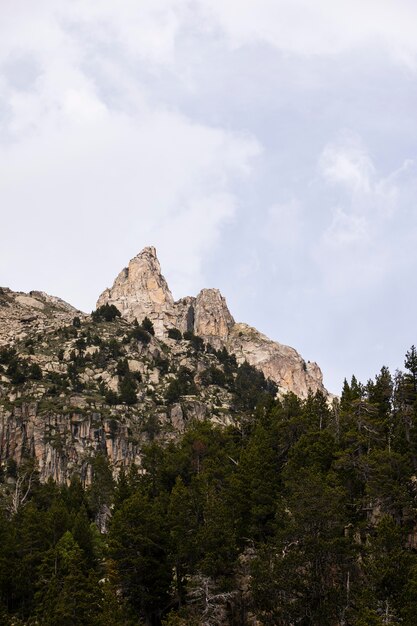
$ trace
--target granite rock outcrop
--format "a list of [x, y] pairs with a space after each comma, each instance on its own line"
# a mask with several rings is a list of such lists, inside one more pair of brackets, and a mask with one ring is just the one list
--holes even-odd
[[123, 317], [130, 321], [136, 318], [140, 322], [146, 315], [154, 323], [156, 337], [166, 338], [169, 328], [176, 327], [182, 332], [192, 332], [217, 349], [225, 348], [241, 362], [245, 361], [261, 370], [266, 377], [274, 381], [282, 393], [290, 391], [302, 398], [308, 397], [309, 389], [313, 392], [320, 391], [326, 394], [321, 371], [317, 363], [304, 360], [295, 349], [272, 340], [246, 324], [236, 323], [229, 310], [225, 299], [218, 289], [204, 289], [195, 297], [187, 297], [175, 302], [164, 277], [154, 247], [148, 247], [131, 260], [128, 266], [116, 278], [112, 287], [104, 291], [98, 299], [97, 307], [106, 303], [115, 305], [120, 311]]

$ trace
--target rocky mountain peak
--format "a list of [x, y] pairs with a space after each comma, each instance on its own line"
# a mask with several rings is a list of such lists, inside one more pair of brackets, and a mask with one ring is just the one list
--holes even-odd
[[107, 303], [115, 305], [120, 311], [123, 317], [130, 321], [136, 319], [140, 322], [147, 316], [153, 321], [157, 335], [162, 337], [172, 315], [174, 304], [174, 300], [167, 283], [161, 272], [160, 264], [154, 247], [146, 247], [138, 255], [131, 259], [127, 267], [122, 270], [116, 278], [112, 287], [105, 290], [100, 296], [97, 302], [97, 307]]
[[301, 397], [306, 397], [310, 388], [314, 392], [318, 390], [325, 392], [320, 369], [316, 363], [307, 363], [296, 350], [272, 340], [253, 328], [244, 324], [237, 324], [229, 311], [226, 301], [218, 289], [202, 289], [196, 297], [187, 296], [175, 303], [164, 276], [163, 278], [155, 247], [146, 247], [130, 261], [128, 267], [122, 270], [115, 280], [113, 286], [102, 293], [97, 303], [97, 307], [107, 303], [117, 306], [124, 318], [130, 321], [137, 319], [140, 324], [145, 315], [153, 321], [156, 337], [167, 339], [169, 328], [176, 328], [183, 332], [190, 331], [199, 336], [218, 350], [224, 348], [236, 356], [239, 362], [247, 361], [262, 370], [265, 375], [276, 383], [281, 391], [292, 391]]

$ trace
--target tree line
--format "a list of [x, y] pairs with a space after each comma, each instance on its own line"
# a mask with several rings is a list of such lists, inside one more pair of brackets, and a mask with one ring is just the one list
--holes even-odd
[[[416, 625], [417, 613], [417, 352], [413, 346], [405, 356], [405, 371], [392, 374], [384, 366], [375, 378], [362, 385], [355, 377], [344, 383], [341, 398], [331, 405], [320, 391], [303, 401], [291, 393], [278, 400], [265, 379], [244, 368], [240, 375], [240, 412], [233, 427], [219, 428], [208, 421], [191, 423], [183, 435], [163, 446], [156, 439], [143, 448], [142, 467], [122, 468], [115, 480], [104, 455], [92, 459], [93, 481], [85, 489], [75, 475], [69, 485], [41, 484], [30, 460], [18, 467], [11, 461], [2, 469], [0, 519], [0, 624], [18, 624], [114, 626], [118, 625], [185, 626], [200, 624], [249, 625], [254, 616], [265, 626]], [[221, 376], [213, 370], [208, 376]]]

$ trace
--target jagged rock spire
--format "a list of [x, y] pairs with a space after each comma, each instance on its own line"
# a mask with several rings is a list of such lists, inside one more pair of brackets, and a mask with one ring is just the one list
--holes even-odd
[[195, 297], [185, 297], [175, 303], [164, 277], [154, 247], [146, 247], [130, 261], [128, 267], [122, 270], [115, 280], [113, 286], [102, 293], [96, 305], [114, 304], [125, 318], [131, 321], [136, 318], [140, 323], [146, 315], [153, 321], [156, 337], [167, 338], [168, 328], [175, 327], [182, 331], [192, 331], [218, 349], [225, 347], [236, 356], [239, 362], [246, 360], [263, 371], [265, 375], [277, 383], [281, 391], [291, 391], [302, 397], [306, 397], [310, 388], [313, 392], [320, 390], [326, 393], [323, 383], [320, 369], [316, 363], [306, 363], [299, 353], [292, 348], [271, 340], [246, 324], [236, 324], [227, 306], [225, 299], [217, 289], [204, 289]]
[[126, 319], [132, 321], [136, 318], [140, 323], [146, 315], [153, 321], [157, 335], [163, 337], [165, 327], [174, 312], [174, 300], [167, 283], [161, 272], [160, 264], [154, 247], [146, 247], [136, 256], [130, 260], [128, 267], [123, 269], [116, 278], [112, 287], [105, 290], [100, 296], [97, 302], [97, 307], [106, 303], [115, 305]]

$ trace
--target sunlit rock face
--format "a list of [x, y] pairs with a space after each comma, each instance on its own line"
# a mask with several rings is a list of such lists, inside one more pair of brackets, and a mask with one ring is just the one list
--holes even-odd
[[245, 324], [236, 323], [229, 310], [225, 299], [217, 289], [204, 289], [195, 297], [188, 296], [175, 303], [167, 283], [162, 274], [155, 248], [147, 247], [129, 262], [128, 267], [122, 270], [115, 280], [113, 286], [102, 293], [98, 301], [97, 306], [107, 303], [115, 305], [129, 322], [136, 318], [140, 323], [146, 315], [154, 324], [156, 337], [165, 338], [169, 328], [176, 327], [182, 332], [190, 331], [199, 336], [217, 349], [227, 348], [241, 363], [245, 360], [262, 370], [265, 375], [277, 384], [281, 392], [291, 391], [304, 399], [308, 394], [310, 388], [312, 392], [319, 390], [325, 393], [321, 370], [316, 363], [306, 362], [295, 349], [273, 341], [255, 329]]
[[154, 324], [155, 332], [158, 337], [163, 337], [168, 327], [176, 321], [175, 313], [174, 300], [166, 281], [162, 275], [160, 266], [154, 247], [147, 247], [129, 262], [128, 267], [123, 269], [116, 278], [111, 288], [107, 289], [102, 293], [97, 302], [97, 307], [107, 304], [114, 304], [120, 311], [123, 317], [130, 321], [137, 319], [139, 323], [147, 316]]
[[198, 295], [195, 302], [195, 313], [194, 332], [208, 342], [218, 349], [223, 347], [235, 322], [227, 306], [226, 301], [218, 289], [203, 289]]
[[265, 376], [275, 382], [281, 392], [291, 391], [302, 398], [307, 397], [310, 388], [313, 393], [319, 390], [326, 394], [327, 393], [323, 385], [321, 369], [315, 362], [306, 362], [294, 348], [273, 341], [252, 327], [242, 323], [234, 325], [229, 334], [226, 343], [226, 347], [230, 353], [234, 353], [239, 363], [245, 361], [262, 370]]

